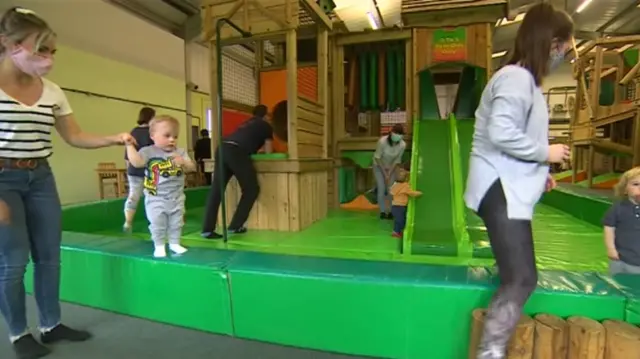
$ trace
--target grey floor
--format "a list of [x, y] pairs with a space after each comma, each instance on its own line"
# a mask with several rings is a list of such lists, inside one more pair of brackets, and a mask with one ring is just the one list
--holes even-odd
[[[94, 334], [94, 338], [86, 343], [59, 344], [52, 347], [54, 352], [46, 359], [177, 359], [351, 359], [364, 358], [298, 349], [210, 334], [179, 328], [74, 305], [63, 304], [64, 321], [67, 325], [88, 330]], [[0, 359], [14, 358], [8, 339], [2, 340], [8, 336], [4, 323], [0, 323]], [[30, 323], [36, 323], [37, 311], [33, 299], [28, 297], [28, 308], [30, 316]]]

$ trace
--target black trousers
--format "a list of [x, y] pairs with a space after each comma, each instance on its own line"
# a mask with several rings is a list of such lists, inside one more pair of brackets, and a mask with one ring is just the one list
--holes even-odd
[[499, 271], [500, 285], [489, 306], [483, 334], [478, 351], [477, 359], [502, 359], [506, 357], [506, 347], [520, 318], [524, 305], [537, 285], [537, 275], [531, 221], [509, 219], [507, 215], [507, 205], [502, 185], [499, 179], [488, 190], [480, 205], [478, 213], [484, 222]]
[[211, 172], [205, 172], [205, 165], [203, 161], [202, 160], [198, 162], [198, 164], [200, 171], [203, 175], [207, 186], [212, 184]]
[[[222, 198], [221, 185], [225, 188], [232, 177], [235, 176], [241, 188], [242, 194], [228, 229], [235, 230], [244, 226], [249, 216], [251, 210], [259, 194], [259, 186], [256, 172], [250, 155], [237, 146], [229, 143], [222, 143], [223, 149], [223, 159], [220, 159], [220, 148], [217, 149], [215, 155], [215, 166], [213, 174], [213, 179], [207, 202], [203, 227], [203, 233], [207, 233], [215, 231], [219, 208], [221, 204]], [[221, 174], [219, 169], [220, 163], [222, 163], [223, 170]]]

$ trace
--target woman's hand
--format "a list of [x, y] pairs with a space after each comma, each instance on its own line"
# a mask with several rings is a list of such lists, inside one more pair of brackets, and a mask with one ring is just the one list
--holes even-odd
[[130, 133], [125, 132], [114, 136], [111, 136], [111, 142], [115, 145], [137, 145], [136, 139], [132, 137]]
[[547, 161], [550, 163], [562, 163], [569, 160], [570, 156], [570, 150], [569, 146], [562, 144], [554, 144], [549, 146], [548, 151], [548, 157]]
[[547, 192], [549, 192], [557, 187], [557, 183], [553, 176], [549, 174], [546, 181], [545, 190]]
[[614, 260], [619, 260], [619, 255], [618, 251], [614, 248], [608, 248], [607, 251], [607, 255], [609, 259]]

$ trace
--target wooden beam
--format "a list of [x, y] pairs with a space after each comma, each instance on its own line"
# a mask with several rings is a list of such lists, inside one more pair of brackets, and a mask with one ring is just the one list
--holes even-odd
[[596, 45], [601, 46], [606, 46], [619, 45], [631, 43], [640, 43], [640, 35], [630, 35], [626, 36], [619, 36], [615, 37], [603, 38], [596, 40]]
[[622, 85], [627, 85], [636, 75], [640, 70], [640, 61], [634, 65], [634, 67], [630, 69], [624, 77], [620, 80], [619, 84]]
[[593, 107], [592, 109], [593, 113], [596, 118], [598, 117], [599, 101], [600, 96], [601, 86], [600, 76], [602, 72], [603, 58], [603, 47], [597, 47], [596, 50], [595, 67], [594, 74], [591, 79], [591, 103]]
[[600, 75], [600, 79], [601, 79], [616, 72], [619, 69], [616, 67], [611, 67], [603, 71], [602, 72]]
[[286, 51], [287, 79], [287, 93], [288, 139], [288, 151], [289, 159], [298, 159], [297, 113], [298, 101], [297, 70], [297, 48], [296, 29], [288, 29], [286, 35]]
[[329, 60], [328, 56], [329, 50], [329, 41], [328, 30], [324, 27], [318, 27], [317, 54], [318, 97], [318, 103], [324, 108], [323, 117], [323, 158], [329, 158], [329, 133], [330, 129], [329, 122], [329, 110], [330, 108], [328, 92], [328, 72]]
[[411, 39], [411, 30], [409, 29], [400, 30], [394, 29], [389, 29], [387, 30], [382, 30], [359, 32], [335, 35], [335, 40], [338, 46], [342, 46], [354, 44], [375, 42], [392, 41]]
[[216, 109], [217, 98], [219, 89], [218, 88], [217, 56], [215, 43], [212, 42], [209, 47], [210, 89], [211, 111], [210, 115], [211, 117], [211, 129], [210, 133], [212, 154], [214, 154], [217, 148], [218, 143], [217, 143], [219, 134], [218, 127], [218, 121], [220, 121]]
[[324, 25], [328, 30], [333, 30], [333, 22], [316, 3], [314, 0], [300, 0], [300, 3], [305, 9], [309, 15], [314, 21], [318, 26]]
[[250, 0], [249, 3], [255, 7], [262, 14], [269, 19], [273, 21], [277, 24], [283, 29], [286, 29], [290, 27], [289, 21], [290, 19], [283, 20], [280, 16], [265, 8], [259, 1], [255, 0]]
[[[331, 133], [332, 147], [332, 154], [334, 159], [341, 159], [338, 141], [345, 135], [344, 130], [345, 126], [344, 121], [345, 104], [344, 103], [345, 98], [344, 73], [344, 46], [338, 46], [334, 40], [332, 43], [331, 71], [332, 80], [331, 81], [331, 96], [332, 102], [331, 111], [332, 115], [331, 119], [332, 125], [330, 129]], [[335, 207], [338, 207], [339, 201], [338, 169], [334, 169], [334, 179], [333, 183], [334, 191], [334, 199]]]

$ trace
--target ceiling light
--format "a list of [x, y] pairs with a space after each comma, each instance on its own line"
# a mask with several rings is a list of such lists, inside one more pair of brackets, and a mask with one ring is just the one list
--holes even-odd
[[367, 12], [367, 15], [369, 22], [370, 25], [373, 30], [377, 30], [378, 28], [378, 26], [375, 18], [372, 12]]
[[576, 13], [579, 13], [583, 11], [592, 1], [593, 0], [584, 0], [578, 7], [576, 10]]
[[507, 51], [499, 51], [501, 52], [497, 52], [492, 54], [492, 58], [499, 58], [505, 56], [507, 53]]

